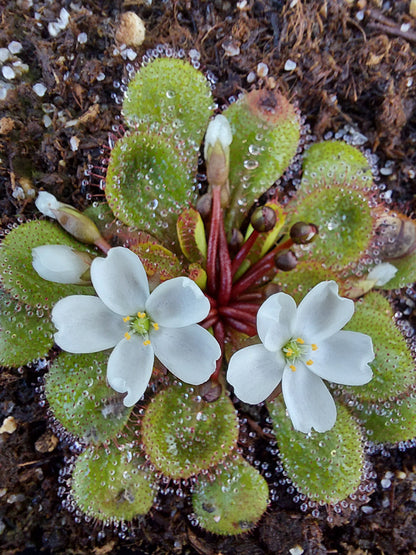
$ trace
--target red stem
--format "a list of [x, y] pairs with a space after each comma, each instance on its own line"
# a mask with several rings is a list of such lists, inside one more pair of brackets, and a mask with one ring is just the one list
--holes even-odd
[[246, 312], [246, 311], [238, 309], [229, 306], [219, 307], [219, 313], [224, 316], [246, 321], [247, 323], [255, 326], [256, 322], [256, 318], [255, 315]]
[[210, 294], [215, 295], [218, 285], [216, 281], [216, 268], [219, 237], [221, 214], [221, 188], [215, 185], [212, 189], [212, 210], [210, 230], [207, 249], [207, 287]]
[[214, 314], [216, 315], [209, 316], [200, 324], [203, 328], [207, 329], [215, 325], [218, 321], [218, 314]]
[[219, 236], [219, 248], [218, 252], [219, 264], [219, 269], [221, 277], [219, 290], [218, 293], [218, 305], [227, 305], [231, 296], [232, 284], [232, 280], [231, 261], [228, 249], [226, 235], [224, 227], [223, 214], [221, 209], [221, 214]]
[[239, 302], [262, 301], [264, 297], [264, 296], [263, 292], [257, 291], [258, 292], [245, 293], [239, 296]]
[[230, 303], [227, 305], [231, 308], [233, 308], [238, 309], [245, 312], [256, 315], [260, 307], [258, 304], [242, 302], [233, 302], [235, 303]]
[[283, 243], [278, 245], [249, 269], [233, 286], [231, 294], [231, 298], [235, 298], [252, 286], [262, 277], [264, 277], [274, 266], [274, 259], [277, 253], [288, 248], [293, 245], [293, 241], [289, 239]]
[[255, 242], [259, 235], [260, 235], [258, 231], [254, 230], [253, 231], [246, 241], [237, 253], [233, 260], [232, 265], [232, 275], [234, 276], [241, 264], [248, 254]]
[[237, 331], [244, 333], [249, 336], [251, 337], [257, 334], [257, 332], [256, 328], [250, 325], [235, 319], [227, 316], [228, 317], [224, 317], [225, 322], [232, 327]]
[[225, 335], [225, 330], [223, 322], [219, 320], [214, 326], [214, 335], [218, 342], [220, 346], [221, 350], [221, 355], [216, 363], [216, 368], [214, 372], [211, 376], [212, 381], [218, 381], [219, 376], [221, 368], [224, 351]]

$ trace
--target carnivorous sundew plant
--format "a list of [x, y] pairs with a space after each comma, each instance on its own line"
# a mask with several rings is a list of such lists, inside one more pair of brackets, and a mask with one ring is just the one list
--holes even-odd
[[[275, 496], [278, 483], [294, 485], [305, 510], [355, 510], [370, 499], [372, 471], [366, 453], [380, 445], [410, 445], [416, 435], [415, 373], [412, 346], [396, 324], [390, 291], [405, 287], [416, 280], [416, 227], [410, 218], [382, 203], [366, 154], [344, 142], [332, 140], [307, 144], [298, 111], [277, 89], [260, 88], [246, 92], [219, 114], [206, 76], [184, 60], [172, 57], [147, 60], [129, 83], [123, 103], [124, 126], [117, 138], [112, 135], [102, 201], [82, 213], [42, 190], [36, 200], [40, 218], [14, 227], [3, 239], [0, 251], [1, 293], [0, 364], [14, 368], [50, 355], [42, 392], [55, 430], [79, 447], [66, 474], [67, 506], [103, 523], [124, 526], [157, 506], [159, 492], [172, 483], [178, 494], [191, 496], [185, 512], [191, 523], [215, 534], [234, 535], [254, 528]], [[266, 426], [267, 449], [255, 458], [246, 438]]]

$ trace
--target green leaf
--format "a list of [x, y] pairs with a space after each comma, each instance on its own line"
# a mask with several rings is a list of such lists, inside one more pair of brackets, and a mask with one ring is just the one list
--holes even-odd
[[305, 494], [312, 500], [321, 503], [335, 504], [345, 499], [357, 490], [360, 485], [364, 462], [364, 455], [360, 428], [354, 419], [343, 405], [337, 405], [337, 420], [335, 426], [327, 432], [323, 433], [313, 432], [307, 435], [294, 430], [290, 420], [287, 416], [284, 403], [281, 396], [267, 405], [273, 422], [273, 428], [277, 439], [282, 460], [286, 473], [299, 492]]
[[188, 150], [191, 147], [196, 161], [201, 142], [207, 126], [209, 118], [213, 111], [213, 99], [208, 82], [202, 73], [198, 71], [188, 62], [172, 58], [159, 58], [141, 68], [129, 84], [123, 106], [124, 116], [128, 125], [133, 126], [143, 124], [157, 124], [166, 136], [175, 136], [177, 141], [186, 140]]
[[333, 270], [340, 269], [357, 262], [369, 247], [372, 241], [374, 220], [367, 198], [361, 191], [353, 188], [346, 182], [341, 185], [327, 182], [321, 184], [320, 188], [314, 189], [306, 195], [302, 195], [290, 205], [292, 212], [290, 220], [290, 224], [300, 221], [311, 222], [318, 226], [319, 233], [312, 243], [304, 249], [308, 258], [318, 259]]
[[233, 140], [230, 146], [230, 175], [229, 179], [231, 197], [225, 223], [228, 232], [234, 227], [239, 228], [253, 202], [270, 187], [283, 173], [289, 165], [297, 150], [300, 134], [300, 126], [299, 117], [295, 109], [284, 96], [277, 92], [265, 90], [256, 90], [244, 95], [236, 102], [227, 108], [224, 113], [230, 123], [233, 135]]
[[105, 194], [109, 205], [116, 217], [126, 224], [148, 232], [169, 247], [176, 242], [176, 221], [178, 216], [188, 205], [196, 200], [196, 193], [193, 180], [187, 168], [186, 157], [178, 148], [173, 138], [167, 138], [156, 133], [152, 134], [144, 131], [125, 136], [117, 142], [111, 154], [111, 158], [107, 173]]
[[300, 191], [300, 195], [308, 195], [312, 190], [316, 188], [320, 189], [324, 184], [339, 184], [348, 183], [351, 188], [367, 190], [372, 186], [372, 174], [370, 164], [360, 150], [342, 141], [325, 141], [323, 142], [314, 144], [306, 151], [303, 162], [303, 173]]
[[208, 402], [202, 399], [197, 388], [181, 385], [174, 385], [156, 395], [146, 410], [142, 425], [143, 444], [148, 457], [154, 466], [165, 475], [174, 478], [187, 478], [220, 463], [235, 447], [238, 435], [238, 422], [235, 410], [229, 398], [223, 394], [215, 402]]
[[[303, 298], [314, 286], [323, 281], [330, 280], [338, 281], [338, 276], [329, 269], [324, 267], [321, 263], [311, 260], [306, 261], [301, 261], [297, 264], [296, 268], [288, 272], [278, 271], [272, 282], [278, 285], [282, 291], [292, 296], [298, 305]], [[340, 295], [342, 295], [342, 282], [340, 282]]]
[[49, 312], [42, 309], [38, 309], [21, 305], [13, 300], [4, 292], [0, 291], [0, 365], [10, 367], [15, 367], [27, 364], [32, 361], [40, 357], [44, 357], [51, 348], [54, 342], [53, 337], [54, 327], [49, 318]]
[[356, 409], [356, 413], [366, 430], [369, 439], [375, 443], [390, 444], [394, 444], [411, 440], [416, 437], [416, 398], [414, 393], [409, 396], [405, 396], [404, 398], [387, 401], [376, 406], [364, 403], [360, 406], [360, 410]]
[[132, 441], [131, 444], [123, 442], [118, 448], [114, 443], [104, 447], [89, 447], [80, 455], [76, 461], [71, 480], [71, 495], [80, 509], [87, 515], [95, 519], [109, 523], [114, 523], [122, 521], [129, 521], [141, 515], [145, 515], [152, 507], [156, 493], [155, 480], [150, 471], [144, 468], [144, 460], [138, 457], [136, 453], [137, 449]]
[[205, 261], [207, 252], [207, 244], [204, 224], [201, 216], [198, 211], [190, 207], [179, 215], [176, 226], [179, 243], [183, 253], [191, 263], [197, 263], [201, 264]]
[[147, 274], [150, 277], [156, 274], [163, 281], [179, 276], [183, 274], [183, 267], [176, 255], [161, 245], [151, 242], [144, 242], [131, 245], [130, 249], [139, 256]]
[[375, 360], [370, 364], [374, 374], [372, 379], [367, 385], [351, 387], [342, 386], [343, 391], [362, 401], [378, 402], [387, 400], [394, 396], [398, 396], [415, 382], [414, 367], [414, 361], [405, 339], [394, 322], [392, 309], [388, 301], [383, 296], [376, 292], [370, 292], [361, 300], [356, 303], [353, 317], [344, 329], [361, 332], [367, 334], [372, 338], [375, 352]]
[[61, 284], [43, 280], [35, 271], [32, 266], [32, 249], [38, 246], [50, 244], [66, 245], [78, 250], [95, 254], [95, 250], [88, 248], [71, 237], [56, 224], [48, 221], [32, 221], [21, 225], [11, 231], [2, 242], [0, 249], [0, 271], [4, 289], [22, 304], [26, 304], [38, 309], [49, 309], [61, 298], [75, 294], [95, 294], [91, 286]]
[[254, 528], [267, 508], [269, 491], [265, 480], [254, 467], [249, 464], [240, 456], [233, 460], [217, 467], [215, 473], [215, 479], [211, 476], [199, 476], [192, 498], [194, 512], [200, 526], [211, 533], [223, 535], [234, 535], [246, 532]]
[[132, 409], [124, 406], [123, 397], [106, 384], [106, 371], [109, 351], [89, 354], [74, 354], [63, 352], [56, 359], [52, 365], [46, 377], [45, 392], [50, 408], [54, 416], [64, 428], [75, 436], [91, 443], [99, 443], [115, 437], [117, 433], [123, 429], [127, 422]]

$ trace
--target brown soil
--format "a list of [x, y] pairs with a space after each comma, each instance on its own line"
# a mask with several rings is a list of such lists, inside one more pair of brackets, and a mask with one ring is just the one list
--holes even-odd
[[[10, 0], [1, 7], [0, 48], [19, 40], [24, 49], [16, 56], [30, 67], [28, 72], [10, 82], [14, 87], [0, 103], [0, 209], [2, 229], [31, 218], [35, 212], [33, 200], [16, 198], [17, 188], [44, 187], [62, 200], [84, 208], [98, 190], [84, 181], [88, 164], [100, 164], [100, 150], [120, 111], [118, 84], [127, 76], [126, 61], [114, 53], [114, 35], [120, 13], [132, 9], [146, 22], [146, 41], [138, 52], [137, 61], [148, 50], [164, 42], [177, 49], [197, 49], [201, 55], [201, 68], [218, 76], [215, 93], [221, 105], [248, 87], [247, 76], [261, 61], [268, 65], [270, 77], [296, 102], [317, 140], [352, 124], [369, 139], [363, 146], [378, 155], [380, 168], [393, 163], [393, 174], [380, 176], [393, 192], [392, 197], [409, 215], [415, 209], [416, 141], [416, 20], [409, 15], [409, 1], [351, 0], [248, 1], [246, 7], [230, 1], [180, 0], [154, 0], [150, 6], [139, 0], [82, 0], [76, 4], [38, 0]], [[415, 448], [370, 456], [376, 473], [375, 489], [367, 508], [337, 518], [331, 526], [323, 509], [319, 518], [302, 512], [284, 483], [276, 486], [278, 496], [256, 530], [239, 538], [218, 538], [193, 527], [186, 516], [190, 511], [188, 501], [169, 495], [162, 497], [159, 508], [130, 530], [118, 532], [85, 522], [62, 508], [59, 472], [71, 451], [63, 439], [56, 446], [48, 428], [46, 408], [41, 406], [36, 389], [41, 372], [31, 368], [1, 371], [0, 378], [0, 420], [13, 415], [18, 427], [13, 433], [0, 434], [0, 553], [63, 553], [258, 554], [286, 554], [297, 545], [309, 554], [407, 554], [416, 552], [416, 491]], [[51, 38], [46, 25], [58, 19], [61, 7], [66, 7], [71, 17], [67, 27]], [[31, 86], [42, 81], [48, 90], [43, 98], [36, 95]], [[285, 62], [290, 59], [297, 64], [293, 71], [285, 71]], [[72, 136], [80, 141], [76, 151], [69, 146]], [[381, 482], [387, 473], [392, 485], [383, 488]], [[230, 57], [225, 54], [238, 46], [241, 53]], [[87, 43], [79, 43], [79, 33], [87, 33]], [[47, 111], [52, 125], [45, 127], [43, 117]]]

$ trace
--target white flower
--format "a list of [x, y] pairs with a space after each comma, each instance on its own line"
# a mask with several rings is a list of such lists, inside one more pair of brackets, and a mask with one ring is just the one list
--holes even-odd
[[207, 160], [209, 156], [209, 151], [215, 147], [217, 141], [219, 141], [223, 151], [228, 152], [232, 139], [232, 134], [229, 122], [225, 116], [220, 114], [210, 121], [205, 135], [204, 156], [205, 160]]
[[285, 293], [277, 293], [268, 298], [259, 309], [257, 317], [257, 328], [262, 344], [249, 346], [238, 351], [231, 357], [227, 377], [237, 396], [244, 402], [256, 404], [265, 400], [281, 382], [284, 401], [295, 429], [307, 433], [313, 428], [319, 432], [324, 432], [332, 428], [336, 420], [336, 405], [322, 379], [335, 383], [349, 385], [363, 385], [372, 379], [372, 371], [368, 364], [375, 358], [370, 336], [357, 332], [340, 330], [352, 317], [354, 310], [354, 301], [338, 296], [338, 285], [333, 281], [326, 281], [317, 285], [308, 293], [297, 307], [293, 298]]
[[75, 353], [91, 353], [114, 347], [109, 359], [107, 369], [107, 379], [111, 387], [121, 393], [128, 392], [123, 402], [127, 406], [132, 406], [141, 398], [150, 380], [155, 356], [177, 377], [187, 383], [196, 385], [206, 382], [215, 369], [215, 364], [221, 353], [218, 343], [209, 332], [197, 324], [207, 316], [210, 307], [209, 302], [197, 285], [189, 278], [179, 277], [163, 282], [150, 294], [146, 273], [138, 256], [126, 248], [117, 247], [109, 250], [107, 258], [95, 258], [91, 267], [91, 279], [98, 296], [77, 295], [64, 298], [55, 305], [52, 312], [52, 319], [58, 331], [55, 335], [55, 341], [63, 350]]
[[44, 245], [32, 249], [32, 263], [33, 267], [40, 277], [46, 280], [66, 284], [84, 284], [89, 283], [89, 278], [87, 273], [90, 267], [92, 258], [88, 253], [78, 251], [66, 245]]
[[389, 282], [393, 278], [399, 269], [392, 264], [386, 262], [378, 264], [371, 269], [366, 279], [370, 281], [375, 281], [375, 286], [382, 286]]

